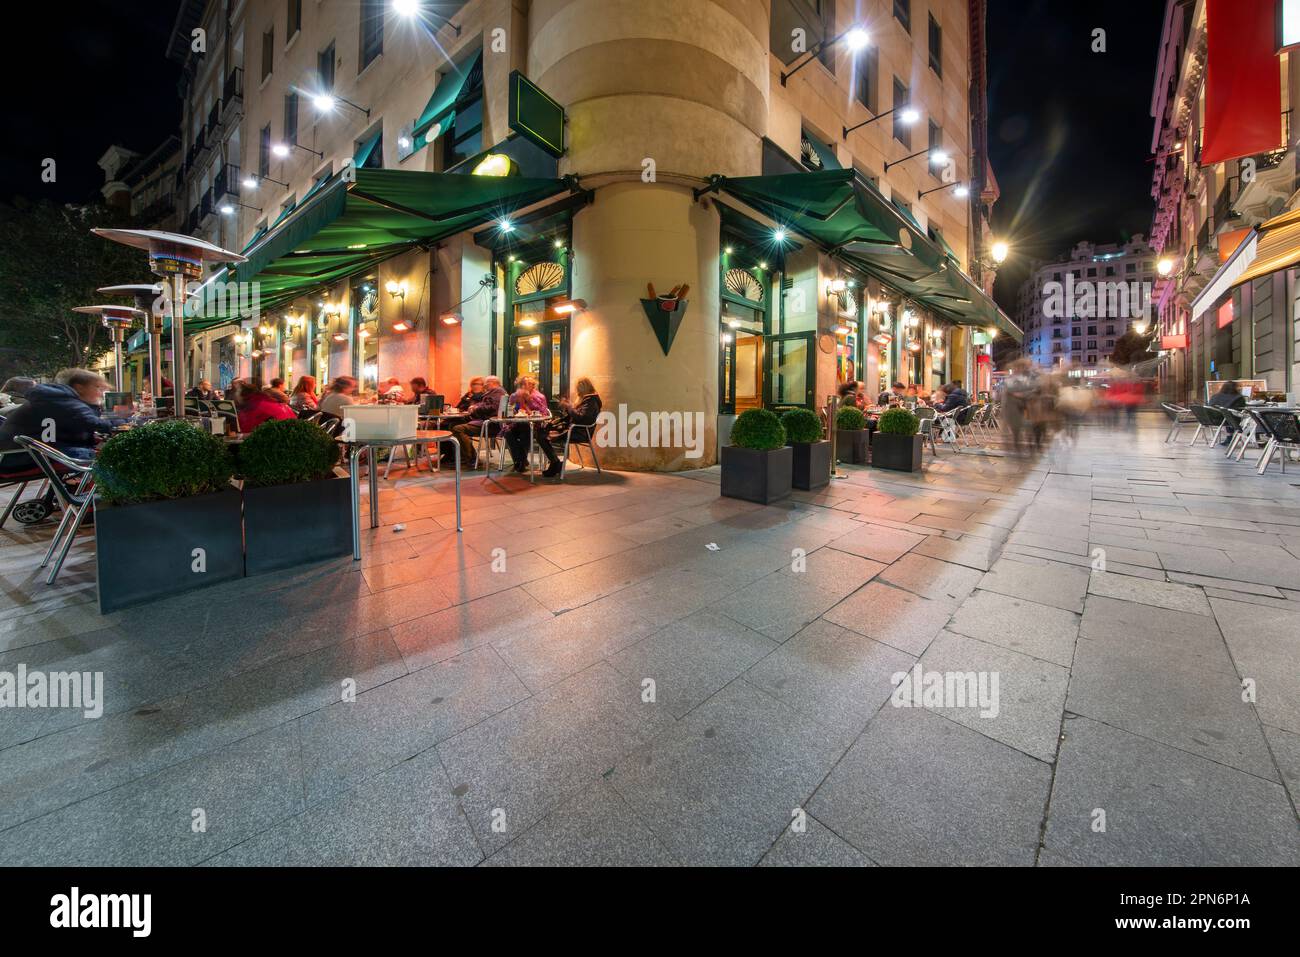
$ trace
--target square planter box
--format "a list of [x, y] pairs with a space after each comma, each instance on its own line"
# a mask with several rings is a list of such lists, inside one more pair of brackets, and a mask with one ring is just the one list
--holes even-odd
[[[232, 487], [217, 493], [131, 505], [106, 506], [96, 499], [95, 520], [97, 579], [100, 612], [105, 613], [244, 576], [244, 565], [240, 492]], [[199, 561], [193, 550], [203, 548], [201, 571], [194, 568]]]
[[812, 490], [828, 485], [831, 462], [831, 444], [828, 439], [812, 443], [795, 443], [790, 446], [793, 452], [792, 471], [792, 487], [802, 490]]
[[788, 497], [791, 490], [793, 452], [789, 446], [767, 451], [746, 449], [733, 446], [724, 446], [721, 451], [721, 495], [764, 504], [768, 504]]
[[911, 436], [892, 434], [884, 434], [877, 432], [871, 442], [871, 463], [873, 467], [901, 471], [920, 471], [922, 466], [923, 437], [919, 433]]
[[348, 479], [335, 477], [307, 483], [244, 489], [244, 523], [246, 572], [249, 576], [351, 554], [353, 549], [351, 517], [350, 483]]
[[836, 439], [836, 449], [839, 460], [843, 463], [865, 465], [869, 463], [870, 437], [870, 430], [861, 430], [837, 430]]

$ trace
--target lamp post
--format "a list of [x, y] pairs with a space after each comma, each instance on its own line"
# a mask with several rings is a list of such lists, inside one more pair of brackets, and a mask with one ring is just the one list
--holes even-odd
[[932, 164], [939, 163], [946, 163], [948, 159], [948, 155], [942, 151], [932, 150], [928, 147], [911, 154], [899, 160], [884, 163], [884, 171], [887, 173], [890, 168], [901, 164], [923, 155], [929, 155], [929, 160]]
[[139, 319], [144, 318], [146, 312], [135, 307], [111, 305], [94, 305], [88, 306], [74, 307], [73, 311], [82, 314], [99, 315], [105, 328], [109, 331], [110, 337], [114, 347], [115, 387], [116, 391], [124, 391], [123, 347], [126, 331]]
[[187, 373], [185, 358], [184, 317], [186, 294], [186, 281], [200, 279], [204, 262], [246, 262], [247, 258], [206, 242], [179, 234], [150, 230], [133, 230], [94, 228], [92, 233], [123, 244], [147, 250], [153, 273], [170, 281], [171, 287], [168, 304], [172, 321], [174, 416], [183, 417]]
[[124, 284], [99, 288], [98, 292], [110, 295], [131, 296], [135, 301], [135, 308], [143, 312], [147, 320], [151, 393], [155, 398], [161, 395], [161, 383], [163, 314], [153, 307], [158, 297], [163, 294], [163, 286], [159, 284]]
[[969, 197], [969, 187], [965, 184], [958, 181], [955, 181], [936, 187], [918, 192], [918, 200], [929, 194], [956, 187], [954, 194], [958, 199], [963, 199]]
[[904, 105], [900, 105], [870, 118], [851, 127], [842, 127], [842, 138], [847, 139], [848, 134], [895, 113], [899, 114], [898, 120], [906, 125], [911, 125], [920, 120], [920, 113], [914, 108]]
[[332, 112], [337, 104], [341, 103], [365, 115], [368, 120], [371, 114], [371, 109], [362, 107], [343, 97], [332, 93], [319, 93], [312, 96], [312, 102], [317, 111], [323, 114]]
[[785, 86], [788, 79], [815, 59], [823, 49], [841, 41], [845, 41], [852, 52], [856, 52], [866, 46], [870, 41], [869, 35], [863, 27], [854, 25], [833, 38], [816, 42], [808, 52], [808, 57], [788, 73], [782, 71], [779, 77], [780, 85]]

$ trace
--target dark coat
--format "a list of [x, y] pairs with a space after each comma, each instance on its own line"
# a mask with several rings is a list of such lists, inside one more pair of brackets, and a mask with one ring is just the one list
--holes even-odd
[[25, 436], [39, 440], [46, 434], [45, 420], [53, 421], [53, 441], [49, 443], [61, 451], [70, 452], [94, 448], [96, 433], [110, 433], [115, 427], [84, 401], [71, 386], [51, 383], [36, 386], [27, 393], [27, 404], [13, 412], [0, 427], [0, 450], [10, 450], [18, 447], [14, 440], [15, 436]]
[[1220, 392], [1212, 396], [1207, 404], [1216, 407], [1237, 410], [1245, 408], [1247, 403], [1246, 397], [1240, 393], [1231, 395]]
[[969, 394], [963, 389], [959, 388], [945, 394], [945, 398], [942, 404], [936, 407], [936, 412], [943, 413], [963, 408], [970, 404]]
[[501, 400], [508, 395], [502, 387], [498, 386], [485, 392], [479, 400], [471, 405], [468, 409], [471, 418], [469, 425], [480, 425], [482, 422], [499, 415]]

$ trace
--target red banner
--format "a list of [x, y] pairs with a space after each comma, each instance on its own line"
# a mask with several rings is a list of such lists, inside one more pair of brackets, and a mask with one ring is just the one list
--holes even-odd
[[1280, 63], [1276, 53], [1275, 20], [1275, 0], [1207, 0], [1207, 49], [1205, 119], [1200, 164], [1210, 165], [1227, 160], [1270, 151], [1282, 145], [1281, 120]]
[[1163, 336], [1161, 340], [1161, 350], [1167, 350], [1186, 349], [1187, 345], [1187, 334], [1173, 335]]

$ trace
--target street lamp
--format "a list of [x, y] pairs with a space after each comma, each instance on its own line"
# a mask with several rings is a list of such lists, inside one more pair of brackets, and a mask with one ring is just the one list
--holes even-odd
[[948, 159], [948, 155], [944, 152], [940, 150], [931, 150], [928, 147], [911, 154], [899, 160], [887, 163], [883, 166], [886, 173], [891, 167], [899, 165], [917, 157], [928, 154], [930, 165], [939, 165], [947, 163]]
[[205, 262], [239, 263], [248, 261], [246, 257], [197, 239], [174, 233], [152, 230], [93, 228], [92, 233], [123, 244], [147, 250], [152, 271], [158, 276], [168, 278], [172, 284], [169, 302], [172, 320], [174, 415], [183, 418], [186, 385], [184, 318], [186, 295], [186, 281], [200, 279]]
[[968, 186], [958, 181], [954, 181], [937, 187], [922, 191], [918, 193], [918, 200], [929, 194], [955, 187], [954, 194], [958, 199], [963, 199], [969, 197], [969, 190]]
[[290, 155], [293, 148], [299, 149], [312, 154], [323, 160], [324, 155], [323, 152], [317, 151], [302, 145], [296, 142], [291, 143], [278, 143], [272, 146], [271, 151], [277, 157], [282, 159], [286, 158]]
[[312, 96], [312, 102], [318, 112], [323, 114], [333, 112], [338, 103], [341, 103], [363, 113], [369, 119], [372, 110], [360, 106], [345, 98], [331, 93], [320, 93]]
[[229, 216], [234, 215], [237, 207], [252, 210], [257, 213], [263, 212], [262, 208], [256, 207], [236, 201], [235, 203], [227, 202], [223, 203], [219, 208], [219, 212], [225, 216]]
[[920, 117], [919, 111], [912, 107], [904, 105], [895, 107], [868, 119], [851, 127], [842, 127], [842, 138], [846, 139], [848, 134], [860, 128], [864, 127], [893, 114], [898, 112], [898, 121], [906, 125], [912, 125], [919, 121]]
[[1008, 257], [1010, 250], [1009, 244], [1001, 239], [993, 243], [990, 250], [993, 261], [997, 264], [1002, 264]]
[[[420, 0], [392, 0], [391, 6], [395, 14], [408, 19], [413, 19], [422, 16]], [[461, 27], [451, 22], [450, 18], [436, 11], [427, 11], [430, 15], [439, 17], [447, 25], [452, 26], [457, 37], [461, 35]]]
[[870, 43], [870, 36], [863, 27], [856, 25], [828, 40], [821, 40], [815, 43], [808, 52], [808, 57], [788, 73], [782, 71], [779, 78], [781, 85], [785, 86], [788, 79], [815, 59], [823, 49], [843, 40], [851, 52], [856, 53]]
[[287, 189], [289, 184], [264, 175], [255, 176], [250, 174], [242, 180], [243, 187], [252, 190], [257, 189], [263, 181], [273, 183]]
[[1168, 277], [1173, 272], [1174, 263], [1172, 259], [1168, 257], [1162, 257], [1157, 263], [1157, 272], [1162, 277]]

